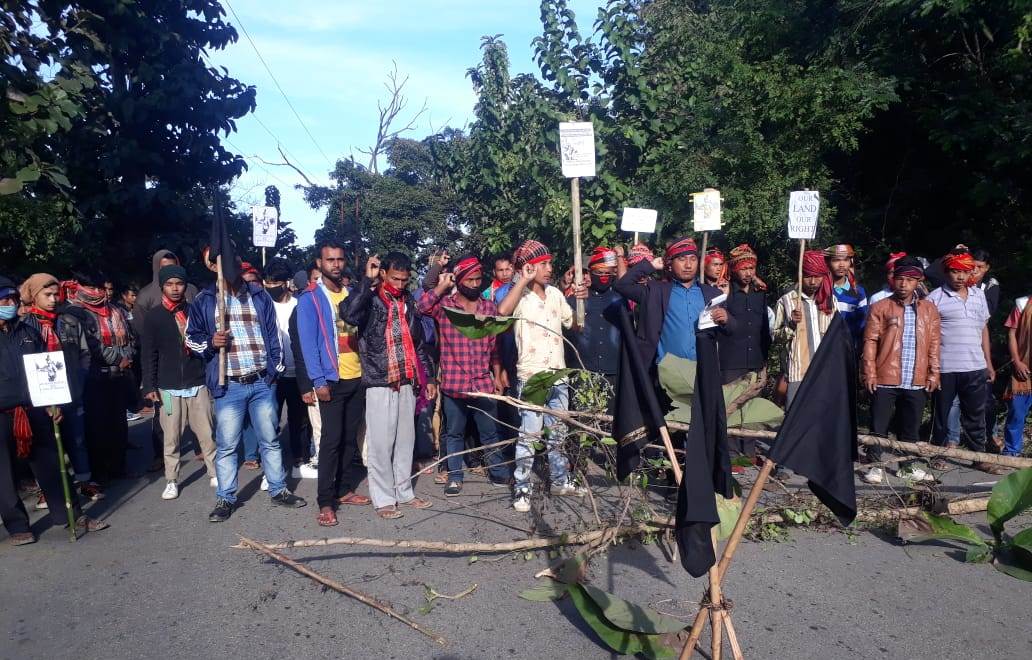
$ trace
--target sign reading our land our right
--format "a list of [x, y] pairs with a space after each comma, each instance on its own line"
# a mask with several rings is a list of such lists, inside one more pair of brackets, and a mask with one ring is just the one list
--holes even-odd
[[818, 191], [803, 190], [790, 192], [788, 230], [789, 238], [811, 240], [815, 239], [818, 220], [820, 201]]

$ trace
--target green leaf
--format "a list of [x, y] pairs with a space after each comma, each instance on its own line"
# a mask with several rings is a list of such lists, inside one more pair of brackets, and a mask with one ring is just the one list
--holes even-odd
[[642, 652], [645, 645], [643, 639], [645, 635], [615, 627], [604, 618], [602, 610], [587, 594], [583, 586], [579, 584], [570, 584], [568, 591], [575, 606], [582, 618], [608, 647], [620, 654], [627, 655], [632, 655]]
[[751, 428], [776, 426], [784, 419], [784, 411], [779, 407], [770, 401], [758, 397], [749, 400], [738, 409], [727, 416], [728, 426]]
[[40, 177], [40, 170], [37, 166], [29, 165], [21, 169], [16, 173], [15, 178], [22, 183], [28, 183], [37, 181]]
[[519, 597], [525, 600], [536, 602], [548, 602], [558, 600], [566, 595], [568, 587], [564, 584], [549, 580], [548, 582], [520, 592]]
[[1002, 548], [996, 553], [995, 560], [993, 564], [996, 569], [1012, 577], [1026, 581], [1032, 582], [1032, 556], [1017, 548], [1012, 546]]
[[603, 615], [608, 622], [617, 627], [626, 630], [648, 634], [676, 633], [685, 628], [688, 624], [682, 621], [658, 613], [651, 609], [622, 599], [614, 595], [601, 590], [589, 584], [579, 584], [588, 595], [602, 611]]
[[905, 519], [901, 519], [898, 528], [898, 535], [903, 541], [918, 543], [934, 540], [944, 540], [955, 541], [976, 548], [989, 548], [986, 543], [979, 534], [969, 527], [954, 521], [947, 516], [940, 516], [926, 512], [921, 512], [919, 517]]
[[1025, 552], [1032, 558], [1032, 528], [1028, 528], [1019, 533], [1012, 538], [1010, 542], [1010, 546]]
[[987, 509], [987, 517], [995, 537], [1000, 538], [1005, 523], [1009, 520], [1032, 506], [1032, 468], [1026, 468], [1006, 476], [994, 486]]
[[66, 187], [67, 188], [72, 186], [66, 175], [62, 172], [56, 169], [50, 169], [47, 173], [48, 178], [54, 183], [60, 186]]
[[742, 503], [740, 497], [736, 495], [730, 499], [725, 498], [717, 493], [716, 497], [717, 509], [720, 520], [716, 528], [716, 531], [718, 540], [723, 540], [729, 538], [734, 528], [741, 510]]
[[0, 195], [7, 195], [17, 193], [21, 191], [23, 187], [23, 183], [15, 178], [0, 178]]
[[552, 371], [546, 371], [537, 373], [530, 377], [524, 385], [521, 394], [521, 398], [525, 401], [542, 407], [548, 399], [548, 395], [552, 387], [560, 380], [566, 377], [577, 369], [566, 368]]
[[471, 339], [479, 339], [500, 334], [511, 328], [516, 319], [512, 317], [472, 314], [457, 309], [444, 307], [444, 311], [447, 317], [460, 333]]

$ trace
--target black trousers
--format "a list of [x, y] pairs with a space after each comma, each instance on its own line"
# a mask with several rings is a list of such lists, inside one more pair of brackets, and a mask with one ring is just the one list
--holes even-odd
[[[29, 465], [47, 501], [52, 522], [55, 526], [67, 524], [57, 448], [52, 423], [48, 415], [42, 409], [29, 409], [29, 418], [33, 435], [31, 452], [28, 458]], [[0, 516], [8, 534], [30, 532], [29, 515], [17, 492], [17, 479], [15, 475], [16, 445], [13, 429], [14, 415], [7, 412], [0, 412]], [[82, 514], [74, 489], [71, 493], [74, 518], [78, 518]]]
[[84, 393], [85, 425], [85, 436], [90, 463], [94, 480], [102, 482], [124, 476], [126, 469], [126, 452], [128, 444], [128, 426], [126, 417], [124, 384], [120, 378], [98, 375], [87, 378]]
[[985, 384], [987, 380], [986, 369], [941, 374], [941, 388], [935, 393], [932, 443], [941, 446], [946, 443], [949, 412], [954, 398], [959, 397], [961, 415], [962, 441], [966, 440], [968, 447], [973, 451], [984, 452], [986, 443], [986, 422], [985, 417], [986, 395]]
[[[924, 389], [913, 390], [890, 387], [878, 387], [872, 398], [871, 411], [871, 430], [873, 435], [886, 438], [894, 420], [898, 420], [898, 440], [905, 442], [917, 442], [919, 438], [919, 431], [927, 395]], [[882, 459], [883, 449], [876, 446], [868, 446], [865, 453], [871, 462], [877, 462]]]
[[359, 378], [328, 383], [330, 394], [330, 401], [318, 401], [322, 428], [319, 450], [317, 500], [320, 507], [335, 505], [336, 499], [355, 490], [361, 477], [360, 472], [353, 462], [358, 453], [357, 439], [359, 430], [365, 416], [365, 390]]
[[289, 442], [281, 445], [289, 450], [283, 452], [283, 465], [288, 474], [294, 465], [307, 459], [308, 449], [305, 445], [304, 434], [305, 421], [309, 418], [295, 378], [279, 377], [276, 382], [276, 409], [279, 414], [285, 402], [287, 407], [287, 425]]

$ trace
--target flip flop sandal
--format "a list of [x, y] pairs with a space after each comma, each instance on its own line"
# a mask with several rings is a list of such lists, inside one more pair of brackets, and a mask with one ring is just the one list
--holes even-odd
[[430, 501], [416, 497], [406, 502], [402, 502], [399, 504], [406, 506], [410, 506], [416, 509], [426, 509], [430, 508], [434, 504]]
[[434, 478], [434, 483], [440, 485], [446, 485], [448, 482], [448, 472], [438, 472]]
[[371, 498], [355, 493], [351, 493], [338, 498], [338, 502], [343, 505], [348, 505], [365, 506], [371, 504]]
[[397, 507], [392, 505], [392, 506], [385, 507], [375, 510], [378, 516], [383, 519], [395, 519], [403, 517], [404, 513], [398, 510]]
[[334, 512], [332, 510], [327, 512], [320, 512], [317, 517], [317, 521], [320, 526], [328, 527], [337, 526], [339, 522]]

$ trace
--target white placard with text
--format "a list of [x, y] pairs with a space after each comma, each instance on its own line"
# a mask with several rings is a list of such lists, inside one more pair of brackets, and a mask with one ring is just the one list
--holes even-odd
[[596, 175], [595, 160], [595, 149], [593, 123], [589, 122], [561, 122], [559, 126], [562, 170], [563, 175], [568, 178], [581, 177], [592, 177]]
[[721, 198], [718, 190], [707, 190], [700, 193], [693, 193], [693, 228], [694, 232], [715, 231], [721, 230]]
[[34, 407], [40, 407], [65, 404], [72, 401], [69, 383], [69, 376], [63, 352], [59, 351], [29, 354], [23, 356], [24, 366], [31, 400]]
[[820, 203], [818, 191], [791, 191], [790, 196], [788, 218], [788, 233], [790, 239], [798, 239], [813, 240], [816, 235]]
[[278, 232], [278, 213], [276, 208], [271, 206], [252, 206], [253, 240], [254, 247], [276, 247], [276, 243]]

